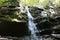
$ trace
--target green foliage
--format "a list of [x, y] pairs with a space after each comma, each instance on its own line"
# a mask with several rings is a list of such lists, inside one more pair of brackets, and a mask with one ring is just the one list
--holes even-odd
[[[22, 3], [29, 6], [42, 6], [44, 7], [48, 6], [50, 2], [49, 1], [51, 0], [21, 0]], [[56, 7], [60, 7], [60, 0], [52, 0], [53, 5]]]
[[9, 0], [0, 0], [0, 6], [5, 2]]
[[21, 0], [22, 3], [29, 6], [47, 6], [49, 4], [49, 0]]

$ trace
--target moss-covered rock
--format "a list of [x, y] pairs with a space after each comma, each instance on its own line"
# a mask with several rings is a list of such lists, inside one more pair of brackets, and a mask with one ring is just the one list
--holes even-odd
[[[0, 20], [8, 21], [13, 22], [27, 22], [25, 12], [23, 13], [19, 13], [20, 11], [20, 9], [15, 8], [18, 7], [19, 7], [17, 3], [19, 3], [15, 1], [15, 2], [10, 1], [9, 0], [8, 5], [6, 4], [5, 6], [5, 3], [1, 3], [4, 5], [1, 5], [0, 12]], [[25, 16], [24, 17], [24, 15], [25, 15]]]

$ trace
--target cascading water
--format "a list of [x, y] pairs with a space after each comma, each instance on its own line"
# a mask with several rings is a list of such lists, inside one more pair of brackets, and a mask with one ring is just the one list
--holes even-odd
[[29, 10], [28, 6], [25, 6], [27, 12], [28, 20], [28, 27], [31, 32], [31, 40], [40, 40], [36, 34], [38, 32], [39, 32], [36, 26], [36, 25], [33, 20], [34, 20], [34, 18], [29, 11]]
[[[34, 20], [34, 18], [29, 11], [29, 10], [28, 6], [25, 6], [26, 12], [27, 10], [28, 22], [28, 28], [30, 32], [31, 30], [31, 39], [28, 40], [39, 40], [41, 39], [37, 37], [40, 37], [35, 34], [39, 32], [36, 26], [36, 25], [33, 20]], [[20, 8], [19, 6], [18, 9], [20, 9], [20, 12], [19, 13], [23, 11], [24, 7], [23, 7], [22, 3], [19, 3]]]

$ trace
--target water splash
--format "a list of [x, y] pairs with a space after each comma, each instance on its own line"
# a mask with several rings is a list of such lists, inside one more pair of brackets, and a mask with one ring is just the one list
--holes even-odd
[[36, 25], [33, 20], [34, 20], [34, 18], [29, 11], [29, 10], [28, 6], [24, 7], [26, 8], [28, 19], [28, 27], [31, 32], [31, 40], [40, 40], [36, 34], [38, 32], [39, 32], [36, 26]]

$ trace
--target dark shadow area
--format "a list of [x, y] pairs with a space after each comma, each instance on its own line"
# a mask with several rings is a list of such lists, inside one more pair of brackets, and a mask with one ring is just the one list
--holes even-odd
[[0, 35], [5, 36], [12, 36], [19, 37], [23, 36], [28, 35], [28, 28], [26, 23], [22, 22], [17, 22], [19, 23], [15, 22], [8, 22], [4, 21], [0, 23]]

